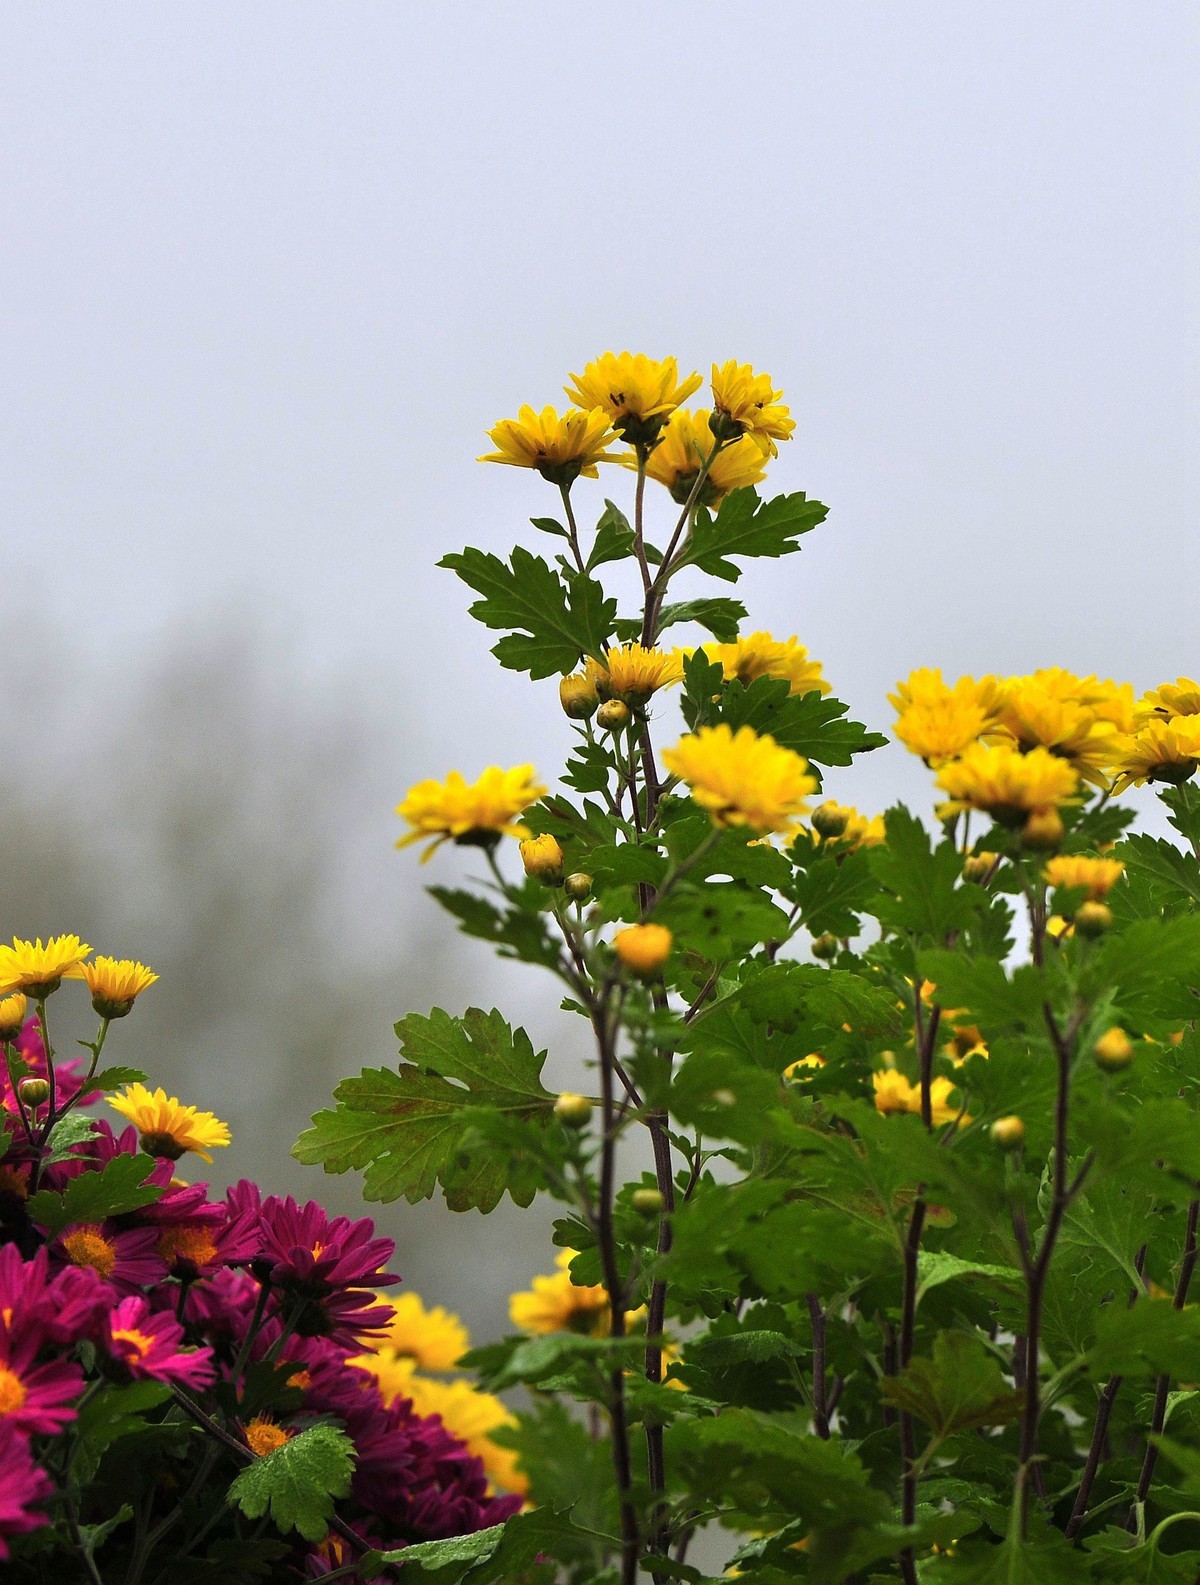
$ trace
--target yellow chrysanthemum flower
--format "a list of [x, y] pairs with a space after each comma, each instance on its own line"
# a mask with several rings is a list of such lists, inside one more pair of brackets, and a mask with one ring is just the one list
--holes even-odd
[[735, 732], [725, 723], [683, 737], [673, 748], [663, 751], [663, 765], [687, 784], [695, 801], [709, 812], [716, 825], [744, 825], [762, 834], [791, 832], [808, 807], [805, 799], [818, 788], [804, 758], [745, 725]]
[[[710, 457], [717, 442], [710, 428], [709, 411], [676, 409], [667, 422], [658, 445], [651, 453], [646, 465], [647, 476], [664, 485], [678, 504], [683, 505], [689, 500], [703, 464]], [[713, 459], [699, 494], [700, 504], [714, 507], [729, 491], [758, 484], [766, 477], [763, 453], [747, 436], [722, 447]], [[631, 458], [626, 466], [635, 466]]]
[[811, 1076], [811, 1070], [819, 1069], [826, 1066], [826, 1060], [820, 1053], [812, 1052], [788, 1065], [783, 1071], [782, 1077], [785, 1081], [794, 1082], [802, 1082]]
[[48, 995], [59, 987], [63, 977], [86, 958], [92, 949], [75, 934], [48, 938], [44, 946], [40, 938], [32, 942], [14, 937], [12, 946], [0, 945], [0, 995], [21, 990], [37, 998]]
[[800, 695], [814, 691], [824, 695], [831, 691], [831, 686], [823, 676], [821, 662], [809, 658], [807, 649], [794, 637], [778, 641], [768, 632], [758, 631], [729, 643], [706, 642], [699, 646], [679, 650], [681, 661], [695, 653], [701, 646], [710, 662], [722, 665], [725, 681], [739, 681], [747, 686], [760, 677], [766, 676], [788, 681], [792, 693]]
[[1164, 684], [1146, 693], [1136, 705], [1136, 718], [1139, 725], [1149, 719], [1157, 717], [1165, 719], [1181, 716], [1200, 715], [1200, 684], [1189, 678], [1179, 677], [1174, 684]]
[[431, 779], [416, 784], [394, 811], [415, 828], [394, 844], [400, 849], [429, 836], [434, 839], [421, 857], [425, 863], [443, 842], [451, 840], [460, 845], [490, 846], [501, 834], [522, 838], [529, 836], [528, 830], [517, 822], [517, 816], [544, 795], [548, 788], [535, 780], [533, 765], [525, 764], [506, 770], [490, 766], [475, 783], [468, 784], [459, 772], [451, 771], [444, 784]]
[[765, 456], [776, 456], [778, 451], [777, 441], [790, 439], [796, 427], [788, 408], [779, 402], [784, 392], [773, 389], [773, 381], [768, 374], [756, 374], [750, 364], [740, 365], [733, 359], [720, 366], [713, 364], [711, 383], [714, 406], [714, 430], [726, 437], [748, 436]]
[[523, 1331], [533, 1334], [567, 1331], [585, 1335], [603, 1337], [609, 1335], [611, 1320], [606, 1292], [602, 1285], [576, 1285], [571, 1279], [569, 1267], [577, 1252], [564, 1249], [556, 1256], [556, 1274], [534, 1276], [530, 1290], [510, 1295], [509, 1312], [513, 1324]]
[[600, 680], [601, 691], [628, 701], [637, 702], [643, 701], [659, 688], [677, 683], [682, 678], [682, 662], [678, 652], [645, 647], [635, 642], [606, 650], [604, 657], [604, 671]]
[[420, 1375], [412, 1357], [366, 1354], [352, 1358], [349, 1362], [369, 1372], [376, 1380], [382, 1398], [387, 1407], [400, 1400], [410, 1400], [417, 1414], [426, 1417], [439, 1416], [447, 1430], [466, 1445], [470, 1453], [480, 1459], [493, 1486], [524, 1495], [528, 1489], [528, 1479], [518, 1468], [516, 1452], [496, 1445], [490, 1434], [496, 1430], [517, 1424], [515, 1417], [498, 1398], [484, 1392], [465, 1380], [441, 1381]]
[[22, 993], [18, 992], [0, 999], [0, 1040], [8, 1040], [20, 1032], [26, 1017], [28, 1004], [26, 996]]
[[1051, 858], [1044, 867], [1044, 878], [1051, 888], [1086, 888], [1089, 899], [1102, 902], [1125, 870], [1123, 861], [1078, 855], [1065, 855]]
[[1177, 715], [1166, 719], [1155, 717], [1150, 719], [1134, 733], [1116, 739], [1110, 768], [1116, 776], [1112, 791], [1119, 793], [1129, 786], [1147, 781], [1161, 781], [1177, 784], [1189, 779], [1200, 765], [1200, 715]]
[[995, 718], [1001, 708], [1003, 697], [1003, 682], [991, 674], [978, 679], [968, 676], [960, 677], [952, 687], [944, 681], [940, 668], [919, 668], [911, 673], [907, 679], [897, 684], [895, 693], [888, 695], [889, 701], [900, 715], [915, 706], [927, 707], [939, 704], [950, 698], [975, 703], [987, 719]]
[[459, 1317], [441, 1307], [426, 1308], [419, 1295], [409, 1292], [384, 1302], [389, 1304], [392, 1314], [384, 1329], [372, 1335], [369, 1341], [372, 1352], [384, 1356], [401, 1357], [420, 1370], [442, 1372], [452, 1370], [470, 1347], [469, 1332]]
[[943, 1051], [956, 1068], [962, 1066], [968, 1057], [981, 1056], [985, 1058], [989, 1056], [988, 1047], [978, 1026], [963, 1024], [951, 1024], [950, 1038], [943, 1045]]
[[92, 995], [93, 1006], [101, 1016], [111, 1019], [124, 1016], [129, 1013], [137, 996], [158, 980], [159, 976], [140, 962], [99, 956], [91, 961], [78, 964], [66, 972], [64, 978], [81, 979], [86, 982]]
[[605, 447], [616, 438], [602, 410], [583, 412], [569, 411], [560, 416], [552, 406], [545, 406], [539, 415], [529, 404], [520, 408], [517, 419], [504, 419], [487, 433], [498, 449], [476, 460], [535, 469], [551, 483], [569, 487], [580, 475], [597, 478], [597, 463], [617, 460]]
[[182, 1103], [160, 1088], [152, 1092], [142, 1083], [133, 1083], [109, 1099], [109, 1105], [135, 1125], [139, 1134], [141, 1147], [147, 1154], [176, 1160], [189, 1150], [211, 1163], [211, 1149], [227, 1146], [231, 1140], [229, 1128], [213, 1114]]
[[563, 388], [572, 402], [581, 409], [604, 413], [622, 438], [637, 446], [652, 445], [670, 414], [701, 386], [701, 377], [697, 372], [680, 381], [676, 359], [655, 360], [626, 351], [620, 354], [609, 352], [586, 365], [582, 375], [570, 374], [571, 384]]
[[988, 745], [977, 743], [969, 746], [960, 758], [940, 767], [936, 780], [952, 801], [946, 807], [949, 813], [965, 809], [981, 809], [1003, 824], [1017, 825], [1031, 812], [1049, 810], [1073, 799], [1078, 783], [1078, 773], [1072, 765], [1043, 748], [1035, 748], [1025, 755], [1007, 743]]
[[[921, 1090], [919, 1085], [911, 1083], [896, 1069], [885, 1069], [874, 1073], [872, 1077], [875, 1107], [883, 1115], [906, 1113], [921, 1115]], [[943, 1075], [932, 1080], [930, 1089], [931, 1117], [934, 1127], [957, 1121], [964, 1126], [973, 1120], [964, 1112], [960, 1117], [960, 1107], [948, 1099], [956, 1091], [952, 1081]]]
[[[1101, 786], [1107, 785], [1103, 770], [1110, 760], [1118, 727], [1096, 707], [1102, 702], [1092, 679], [1076, 679], [1061, 671], [1011, 678], [1006, 684], [998, 724], [1024, 752], [1040, 745], [1071, 761], [1083, 778]], [[1075, 697], [1065, 691], [1067, 678], [1079, 686]]]

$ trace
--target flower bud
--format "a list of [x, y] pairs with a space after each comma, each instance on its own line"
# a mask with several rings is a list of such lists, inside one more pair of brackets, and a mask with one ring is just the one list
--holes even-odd
[[557, 841], [550, 833], [537, 836], [520, 841], [520, 854], [526, 874], [538, 880], [547, 887], [556, 888], [563, 884], [563, 853]]
[[592, 876], [582, 872], [574, 872], [566, 877], [564, 884], [566, 893], [571, 900], [580, 902], [586, 899], [590, 894], [592, 886]]
[[600, 706], [596, 714], [597, 725], [603, 730], [614, 733], [626, 727], [631, 719], [631, 713], [627, 704], [618, 699], [610, 699]]
[[839, 949], [838, 939], [831, 932], [823, 932], [814, 938], [811, 947], [812, 955], [820, 961], [832, 961], [837, 956]]
[[1000, 1117], [991, 1125], [990, 1134], [995, 1144], [1005, 1151], [1018, 1149], [1024, 1142], [1026, 1134], [1025, 1124], [1019, 1116], [1013, 1114]]
[[588, 719], [594, 714], [599, 703], [595, 678], [587, 672], [570, 674], [561, 678], [559, 686], [560, 702], [565, 713], [569, 718], [577, 720]]
[[1074, 923], [1077, 934], [1090, 939], [1101, 936], [1112, 926], [1113, 918], [1110, 908], [1102, 902], [1088, 900], [1081, 903], [1074, 915]]
[[621, 963], [639, 978], [650, 980], [658, 976], [671, 950], [673, 934], [665, 927], [651, 922], [627, 927], [616, 934], [613, 944]]
[[1046, 851], [1056, 848], [1064, 837], [1065, 829], [1059, 812], [1051, 806], [1031, 811], [1023, 826], [1021, 840], [1025, 848], [1037, 851]]
[[839, 838], [845, 833], [848, 821], [848, 812], [832, 802], [826, 802], [818, 807], [811, 816], [812, 828], [823, 838], [829, 840]]
[[50, 1086], [47, 1078], [28, 1076], [18, 1082], [17, 1090], [20, 1100], [26, 1105], [32, 1107], [39, 1106], [48, 1100], [50, 1093]]
[[591, 1101], [581, 1095], [571, 1092], [563, 1092], [558, 1095], [553, 1108], [554, 1114], [564, 1126], [573, 1129], [580, 1129], [586, 1126], [590, 1119], [593, 1109]]
[[27, 997], [22, 993], [18, 992], [0, 999], [0, 1041], [12, 1040], [21, 1030], [27, 1012]]
[[1097, 1063], [1105, 1072], [1116, 1072], [1126, 1067], [1133, 1061], [1134, 1047], [1126, 1032], [1118, 1026], [1113, 1026], [1094, 1044], [1093, 1053]]
[[640, 1215], [649, 1218], [660, 1215], [663, 1211], [665, 1202], [661, 1191], [656, 1188], [643, 1187], [635, 1190], [631, 1197], [632, 1208]]
[[968, 881], [976, 883], [982, 883], [990, 873], [997, 859], [997, 854], [986, 851], [966, 857], [962, 871], [963, 878]]

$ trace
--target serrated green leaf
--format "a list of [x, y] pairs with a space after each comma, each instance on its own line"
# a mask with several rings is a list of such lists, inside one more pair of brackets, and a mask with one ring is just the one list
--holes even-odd
[[706, 705], [709, 720], [729, 725], [733, 732], [746, 725], [820, 766], [849, 766], [855, 755], [884, 745], [887, 740], [881, 734], [871, 733], [859, 723], [845, 718], [848, 707], [840, 701], [813, 691], [794, 695], [787, 680], [763, 676], [747, 686], [738, 680], [726, 684], [718, 706]]
[[979, 889], [961, 885], [962, 857], [953, 841], [941, 841], [935, 848], [923, 824], [901, 804], [885, 813], [886, 843], [868, 851], [869, 866], [885, 893], [874, 909], [884, 928], [914, 934], [922, 940], [942, 944], [948, 934], [967, 925], [980, 906]]
[[459, 921], [459, 928], [464, 935], [487, 941], [496, 946], [500, 956], [554, 968], [561, 955], [561, 946], [551, 938], [539, 913], [532, 909], [502, 908], [474, 893], [459, 889], [434, 886], [428, 888], [429, 894], [449, 913]]
[[907, 1411], [929, 1426], [940, 1439], [955, 1432], [1008, 1423], [1020, 1415], [1024, 1394], [1014, 1389], [1002, 1373], [994, 1355], [977, 1338], [963, 1332], [943, 1331], [934, 1340], [932, 1357], [915, 1356], [900, 1376], [884, 1378], [880, 1386], [885, 1402]]
[[[441, 1541], [415, 1543], [393, 1551], [367, 1553], [362, 1562], [363, 1573], [387, 1563], [413, 1564], [420, 1569], [422, 1585], [454, 1585], [455, 1581], [466, 1578], [473, 1585], [491, 1585], [497, 1581], [514, 1581], [523, 1577], [540, 1556], [577, 1555], [580, 1544], [596, 1539], [574, 1525], [570, 1513], [556, 1513], [546, 1507], [515, 1515], [504, 1525]], [[619, 1540], [612, 1537], [611, 1546], [619, 1548]]]
[[802, 491], [762, 501], [753, 487], [731, 491], [722, 501], [715, 515], [702, 508], [697, 512], [692, 533], [675, 566], [693, 565], [714, 576], [734, 583], [740, 576], [740, 570], [727, 558], [777, 558], [797, 550], [799, 538], [819, 525], [829, 513], [822, 503], [809, 500]]
[[114, 1066], [102, 1070], [94, 1075], [85, 1086], [86, 1092], [111, 1090], [135, 1083], [144, 1083], [147, 1078], [147, 1073], [132, 1067]]
[[1015, 1268], [966, 1260], [942, 1250], [920, 1249], [918, 1256], [918, 1282], [916, 1301], [918, 1307], [926, 1293], [945, 1283], [968, 1278], [981, 1278], [988, 1282], [997, 1283], [1008, 1288], [1021, 1289], [1023, 1282], [1022, 1273]]
[[491, 1110], [536, 1128], [549, 1123], [555, 1098], [539, 1081], [546, 1052], [536, 1053], [523, 1029], [511, 1030], [499, 1013], [471, 1009], [459, 1019], [437, 1009], [428, 1018], [413, 1014], [396, 1024], [405, 1061], [398, 1070], [366, 1070], [356, 1079], [347, 1079], [335, 1090], [336, 1110], [320, 1112], [292, 1150], [297, 1159], [335, 1173], [365, 1168], [364, 1193], [368, 1199], [390, 1201], [402, 1196], [412, 1203], [429, 1197], [440, 1182], [451, 1210], [492, 1209], [506, 1190], [522, 1205], [531, 1199], [526, 1175], [508, 1147], [474, 1149], [464, 1160], [463, 1141], [483, 1111]]
[[346, 1433], [328, 1424], [317, 1424], [302, 1431], [243, 1469], [230, 1486], [226, 1499], [253, 1520], [268, 1514], [281, 1532], [296, 1530], [311, 1543], [325, 1538], [335, 1502], [348, 1494], [355, 1461], [355, 1447]]
[[572, 671], [584, 654], [599, 658], [611, 633], [617, 601], [605, 597], [600, 584], [581, 574], [566, 581], [541, 558], [517, 546], [508, 565], [494, 555], [472, 548], [444, 557], [438, 565], [450, 569], [485, 598], [471, 605], [470, 614], [489, 628], [510, 630], [492, 650], [504, 667], [527, 672], [535, 679]]
[[625, 515], [612, 501], [605, 499], [605, 509], [598, 522], [591, 550], [586, 559], [585, 567], [588, 574], [601, 565], [626, 558], [633, 553], [635, 538], [634, 532]]
[[162, 1187], [146, 1182], [156, 1165], [154, 1159], [145, 1155], [120, 1154], [114, 1157], [101, 1170], [85, 1170], [71, 1180], [61, 1194], [43, 1189], [30, 1198], [27, 1209], [30, 1218], [55, 1236], [71, 1225], [96, 1222], [155, 1203], [165, 1191]]
[[660, 615], [658, 624], [660, 633], [671, 626], [691, 622], [701, 625], [720, 643], [733, 643], [737, 638], [740, 625], [747, 617], [747, 610], [740, 601], [721, 597], [701, 597], [664, 606]]

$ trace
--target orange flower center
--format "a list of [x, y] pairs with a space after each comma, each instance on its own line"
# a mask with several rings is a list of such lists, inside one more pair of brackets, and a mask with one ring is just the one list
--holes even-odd
[[198, 1267], [211, 1263], [218, 1254], [216, 1241], [207, 1227], [200, 1225], [179, 1224], [165, 1229], [156, 1244], [156, 1250], [170, 1266], [181, 1260]]
[[104, 1236], [95, 1224], [78, 1227], [63, 1238], [62, 1246], [72, 1263], [93, 1268], [102, 1278], [107, 1278], [114, 1269], [117, 1259], [117, 1250], [115, 1244]]
[[279, 1426], [267, 1417], [261, 1416], [252, 1420], [245, 1428], [245, 1436], [248, 1445], [257, 1457], [262, 1457], [284, 1445], [290, 1438], [290, 1433]]
[[135, 1328], [115, 1328], [111, 1334], [114, 1345], [125, 1344], [127, 1352], [140, 1360], [145, 1358], [152, 1348], [155, 1340], [152, 1336]]
[[0, 1192], [10, 1192], [22, 1200], [28, 1199], [27, 1172], [16, 1166], [10, 1165], [0, 1165]]
[[0, 1417], [16, 1413], [22, 1408], [26, 1400], [26, 1390], [19, 1376], [4, 1366], [0, 1365]]
[[311, 1385], [311, 1374], [307, 1368], [300, 1368], [287, 1377], [287, 1385], [306, 1391]]

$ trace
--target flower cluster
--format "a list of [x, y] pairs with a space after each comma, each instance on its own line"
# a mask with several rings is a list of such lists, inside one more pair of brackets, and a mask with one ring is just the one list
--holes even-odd
[[[219, 1119], [135, 1080], [107, 1100], [128, 1126], [118, 1134], [105, 1119], [72, 1113], [101, 1097], [79, 1060], [58, 1061], [46, 1036], [45, 1001], [65, 979], [82, 978], [101, 1009], [102, 1034], [156, 978], [141, 965], [85, 956], [91, 950], [72, 936], [3, 948], [6, 984], [17, 987], [0, 1006], [4, 1062], [0, 1101], [9, 1128], [0, 1146], [0, 1560], [63, 1511], [60, 1472], [70, 1468], [82, 1404], [142, 1383], [141, 1414], [194, 1417], [199, 1428], [225, 1423], [208, 1468], [221, 1494], [240, 1466], [227, 1449], [241, 1445], [245, 1461], [267, 1456], [312, 1426], [340, 1426], [353, 1450], [353, 1479], [344, 1508], [359, 1533], [388, 1546], [470, 1532], [501, 1521], [520, 1506], [523, 1481], [512, 1455], [485, 1434], [512, 1420], [506, 1409], [462, 1377], [439, 1393], [403, 1368], [407, 1360], [450, 1368], [467, 1344], [460, 1324], [409, 1295], [392, 1305], [380, 1293], [400, 1280], [386, 1268], [395, 1248], [368, 1220], [330, 1217], [318, 1203], [266, 1195], [245, 1179], [220, 1196], [175, 1175], [177, 1162], [230, 1143], [229, 1129]], [[197, 1474], [189, 1465], [169, 1481], [150, 1481], [145, 1534], [166, 1520], [179, 1485]], [[297, 1538], [295, 1567], [319, 1573], [320, 1551]], [[84, 1493], [77, 1523], [96, 1524], [106, 1517]], [[40, 1017], [28, 1016], [30, 995], [39, 1003]]]
[[[733, 489], [756, 484], [765, 477], [764, 464], [796, 428], [770, 377], [733, 361], [711, 367], [712, 407], [687, 410], [681, 405], [701, 387], [701, 377], [697, 372], [681, 379], [675, 358], [655, 360], [642, 354], [608, 353], [586, 365], [564, 390], [573, 405], [561, 415], [550, 405], [538, 412], [526, 404], [515, 419], [502, 420], [488, 434], [496, 449], [479, 460], [535, 469], [566, 492], [579, 476], [596, 477], [598, 464], [612, 461], [639, 470], [664, 485], [681, 504], [696, 498], [711, 505]], [[623, 442], [632, 452], [609, 449]]]

